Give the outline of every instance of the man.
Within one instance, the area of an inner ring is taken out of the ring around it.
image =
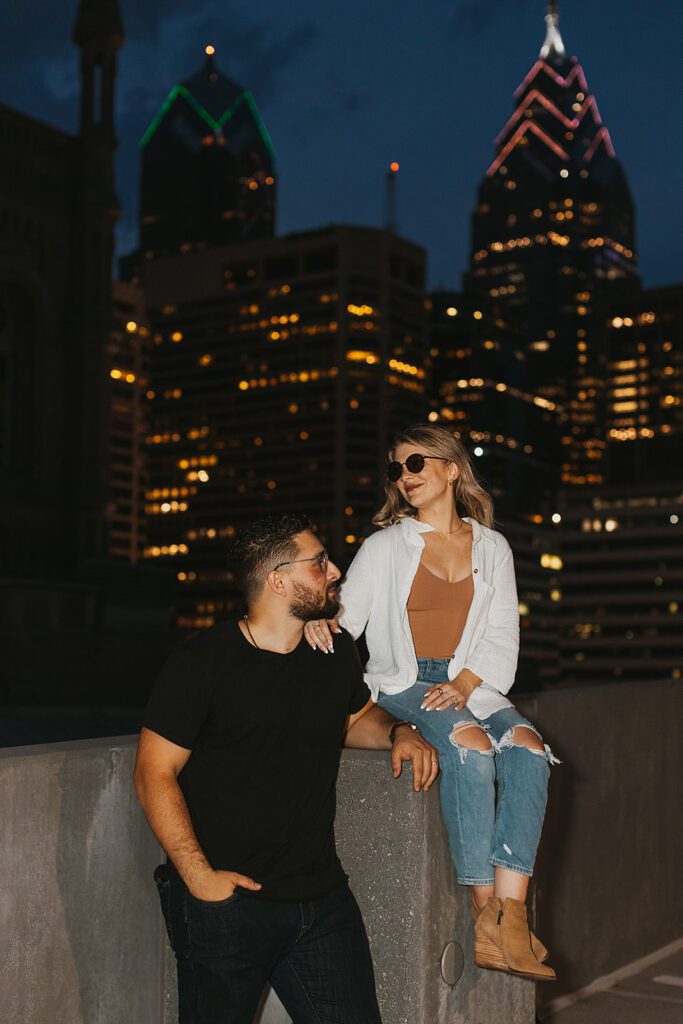
[[[297,1024],[380,1024],[371,960],[362,919],[336,854],[334,840],[335,788],[341,745],[390,750],[394,777],[400,776],[402,760],[412,761],[414,790],[429,790],[438,771],[436,751],[407,723],[399,723],[371,702],[353,641],[344,632],[336,637],[337,657],[323,660],[302,636],[306,620],[332,617],[339,610],[335,592],[340,575],[303,515],[286,515],[260,520],[238,538],[232,549],[232,569],[246,599],[247,613],[239,622],[223,622],[191,639],[165,666],[148,706],[141,731],[135,774],[136,791],[148,821],[170,861],[155,872],[168,932],[178,963],[180,1024],[251,1024],[267,980]]]

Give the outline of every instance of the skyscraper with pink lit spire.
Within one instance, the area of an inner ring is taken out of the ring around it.
[[[605,318],[613,302],[633,291],[639,282],[635,251],[635,213],[629,187],[608,130],[578,58],[568,55],[560,32],[558,3],[548,3],[545,38],[538,56],[514,93],[514,111],[495,140],[496,152],[480,186],[472,223],[472,254],[465,290],[485,303],[493,314],[520,328],[526,336],[530,374],[536,380],[538,393],[558,406],[562,428],[562,477],[565,483],[601,483],[603,479],[604,434],[602,389],[606,375]]]

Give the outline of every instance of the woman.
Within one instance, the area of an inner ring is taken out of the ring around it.
[[[391,450],[385,486],[386,502],[372,521],[382,528],[367,539],[352,562],[340,592],[343,609],[340,624],[356,638],[365,630],[369,655],[365,678],[377,702],[399,719],[415,724],[440,753],[442,810],[459,882],[470,887],[475,929],[475,963],[481,967],[507,971],[537,980],[554,980],[554,972],[542,963],[548,952],[528,928],[525,903],[545,811],[549,765],[555,760],[535,728],[519,714],[505,695],[513,684],[519,647],[519,615],[512,554],[506,539],[493,529],[492,499],[477,481],[464,447],[445,427],[420,423],[399,434]],[[308,622],[305,633],[312,647],[332,651],[331,631],[340,631],[336,622]]]

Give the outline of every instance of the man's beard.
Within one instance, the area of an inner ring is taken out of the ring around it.
[[[291,614],[296,618],[304,622],[314,619],[327,619],[334,618],[340,610],[340,603],[335,594],[334,588],[326,590],[324,595],[319,594],[302,584],[294,583],[294,596],[289,608]]]

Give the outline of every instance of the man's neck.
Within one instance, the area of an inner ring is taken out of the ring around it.
[[[276,614],[270,609],[257,605],[250,609],[244,619],[240,620],[240,627],[243,633],[250,643],[261,650],[284,654],[289,653],[297,647],[301,641],[304,625],[302,621],[289,616],[284,616],[280,613]]]

